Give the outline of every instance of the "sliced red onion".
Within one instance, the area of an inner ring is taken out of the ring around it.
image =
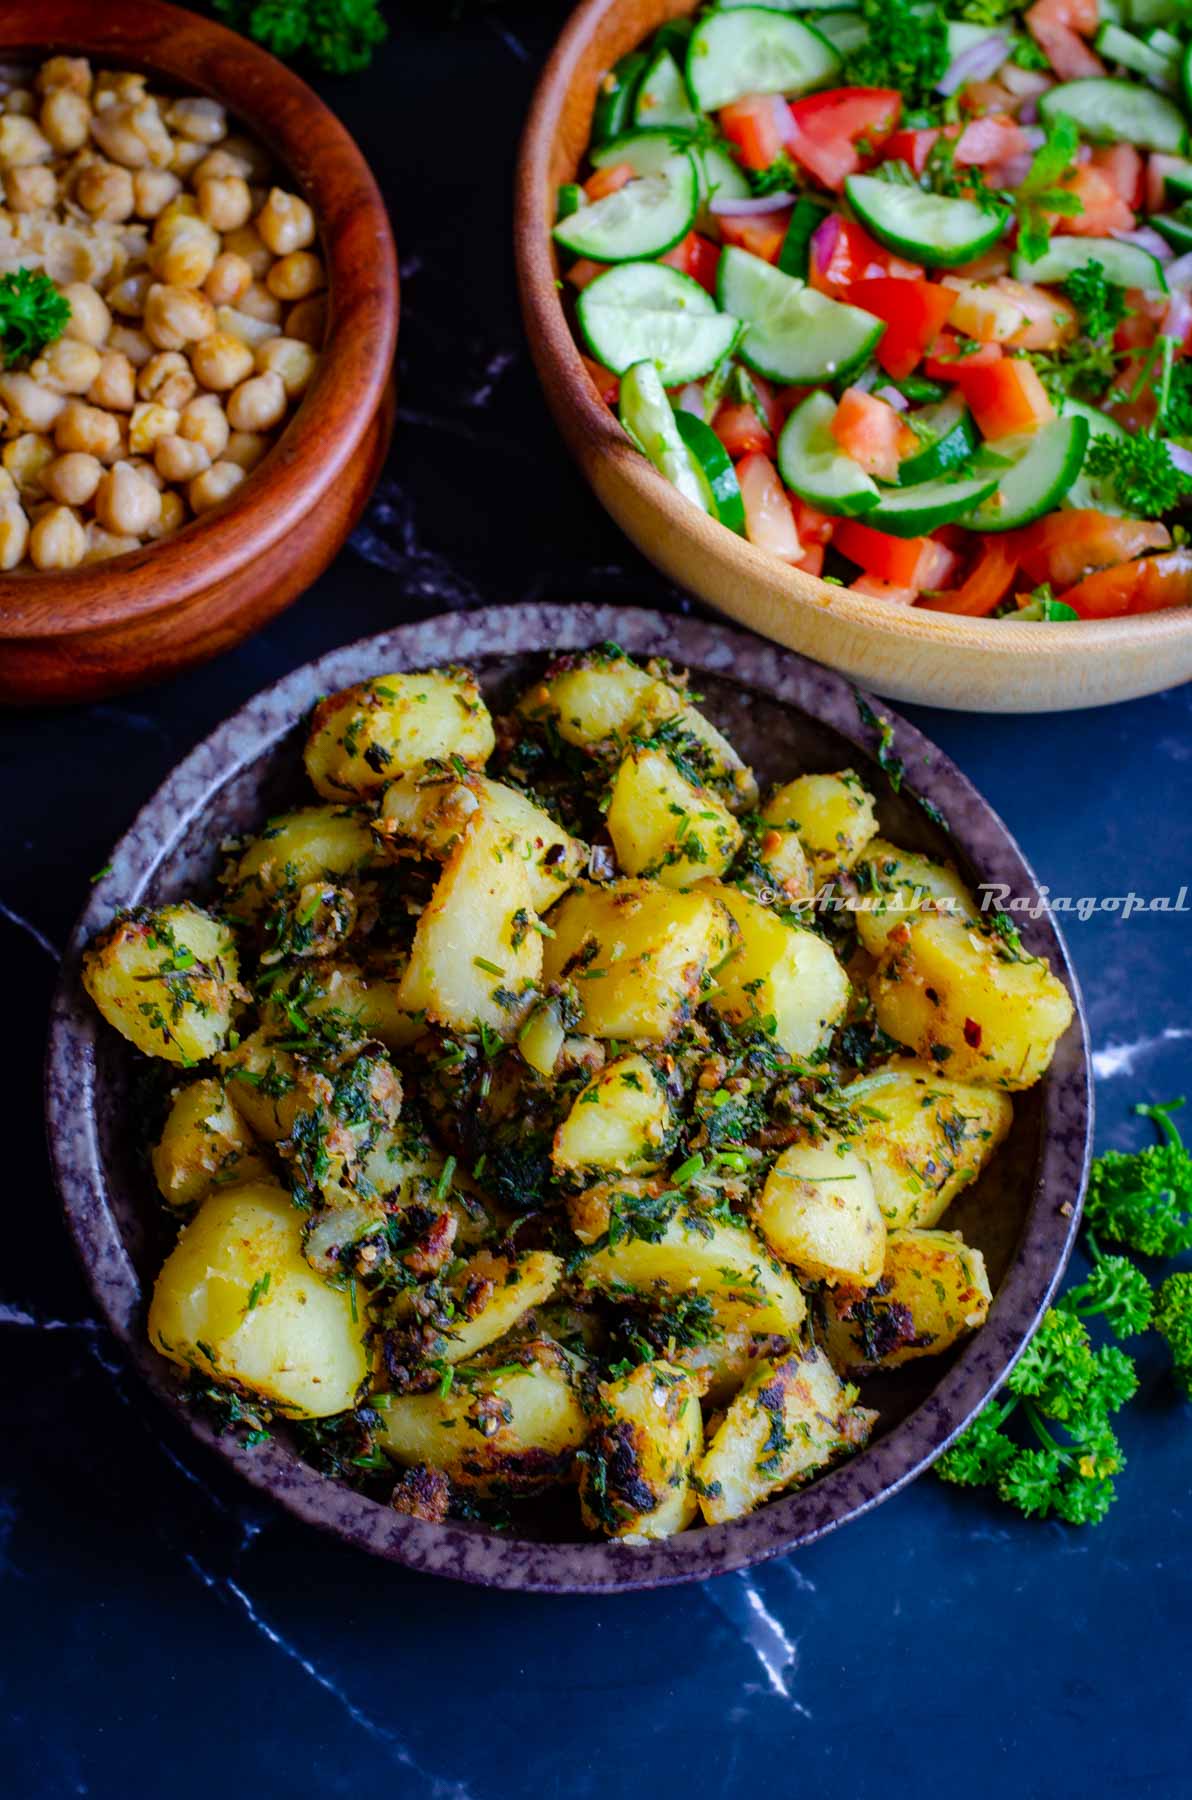
[[[702,418],[704,414],[704,396],[702,386],[697,383],[688,383],[680,389],[675,403],[679,409]]]
[[[726,217],[739,216],[745,217],[761,215],[780,210],[794,203],[796,197],[793,192],[782,192],[759,197],[738,199],[713,197],[708,208],[713,215]]]
[[[1032,95],[1024,99],[1018,113],[1019,122],[1024,126],[1034,126],[1038,118],[1038,102],[1036,97]]]
[[[1192,451],[1167,439],[1166,446],[1171,463],[1181,472],[1187,475],[1192,475]]]
[[[1052,85],[1051,77],[1040,71],[1021,68],[1012,62],[1007,62],[1000,76],[1001,83],[1008,91],[1017,96],[1036,99]]]
[[[1187,338],[1192,326],[1192,298],[1187,289],[1176,288],[1171,291],[1164,316],[1162,328],[1164,334],[1173,338],[1182,344]]]
[[[890,384],[874,389],[874,397],[883,401],[900,413],[907,411],[908,403],[906,397]]]
[[[995,34],[975,45],[957,57],[936,85],[936,91],[948,97],[969,82],[984,80],[993,75],[1001,66],[1009,51],[1008,39],[1003,35]]]
[[[830,264],[841,230],[841,220],[838,214],[831,212],[813,232],[809,241],[809,251],[819,274],[825,274]]]
[[[1038,151],[1046,141],[1046,131],[1040,127],[1026,124],[1020,113],[1019,122],[1023,127],[1023,134],[1031,151]]]
[[[1164,272],[1169,290],[1192,290],[1192,251],[1168,263]]]
[[[1172,261],[1174,253],[1171,247],[1161,235],[1153,228],[1144,226],[1133,230],[1114,230],[1109,234],[1116,240],[1130,243],[1154,255],[1159,262],[1165,264]]]
[[[1001,167],[1001,185],[1011,190],[1019,188],[1026,179],[1033,161],[1033,156],[1028,152],[1009,158]]]

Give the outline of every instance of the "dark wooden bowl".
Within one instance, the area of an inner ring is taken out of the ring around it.
[[[319,696],[380,672],[462,661],[475,669],[490,703],[506,707],[552,655],[614,639],[637,658],[666,655],[691,669],[707,710],[767,781],[795,772],[854,766],[876,797],[883,830],[901,844],[955,857],[970,880],[1005,883],[1013,895],[1034,895],[1036,880],[1002,822],[946,757],[895,715],[891,748],[908,773],[897,793],[877,761],[875,736],[845,679],[727,626],[614,607],[528,605],[437,618],[347,646],[299,670],[253,699],[180,764],[123,837],[72,936],[53,1008],[46,1081],[49,1145],[67,1219],[101,1314],[148,1385],[243,1475],[297,1515],[370,1552],[428,1572],[500,1587],[549,1591],[623,1590],[697,1579],[791,1550],[867,1511],[922,1471],[1002,1383],[1057,1284],[1077,1229],[1091,1137],[1091,1078],[1083,1013],[1065,948],[1049,915],[1021,918],[1023,940],[1067,982],[1078,1011],[1043,1082],[1015,1099],[1013,1130],[986,1174],[954,1202],[943,1222],[983,1250],[995,1296],[986,1326],[956,1351],[868,1381],[862,1397],[882,1413],[878,1436],[861,1455],[743,1520],[640,1546],[581,1539],[575,1504],[499,1532],[480,1525],[422,1523],[323,1477],[300,1458],[284,1427],[267,1443],[251,1449],[185,1407],[173,1368],[152,1350],[145,1331],[146,1298],[169,1246],[169,1225],[134,1140],[136,1054],[99,1017],[80,986],[80,954],[118,905],[155,904],[211,888],[225,836],[251,830],[306,792],[301,766],[302,720]],[[934,824],[920,801],[939,809],[948,828]]]
[[[178,86],[217,97],[265,147],[315,211],[328,270],[331,305],[328,334],[314,382],[276,446],[231,499],[161,544],[69,572],[14,572],[0,579],[0,700],[11,703],[90,699],[173,673],[238,642],[281,611],[324,570],[354,525],[380,470],[392,427],[393,407],[387,392],[396,341],[399,301],[396,254],[383,199],[361,154],[345,129],[305,82],[248,40],[198,15],[155,0],[5,0],[0,7],[0,59],[72,51],[105,64],[143,69]]]
[[[573,14],[539,80],[522,142],[516,184],[515,251],[522,307],[529,343],[548,404],[569,448],[603,505],[640,550],[673,579],[731,617],[894,698],[974,711],[1046,711],[1091,706],[1154,692],[1192,677],[1192,608],[1096,622],[1015,624],[956,616],[872,600],[789,567],[693,508],[631,444],[585,371],[560,292],[558,262],[550,236],[559,184],[574,180],[588,145],[595,96],[606,71],[665,21],[693,11],[697,0],[585,0]]]

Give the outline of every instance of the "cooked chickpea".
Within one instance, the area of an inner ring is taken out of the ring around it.
[[[180,415],[178,410],[163,405],[156,401],[141,401],[134,406],[129,425],[129,447],[135,456],[152,450],[159,438],[176,433]]]
[[[4,178],[4,191],[6,203],[14,212],[25,213],[48,209],[56,203],[58,196],[58,179],[50,167],[35,164],[8,170]]]
[[[167,170],[156,168],[144,168],[136,171],[133,176],[134,210],[136,217],[147,220],[155,220],[181,193],[181,183],[179,177]]]
[[[95,514],[98,521],[105,529],[120,535],[141,536],[157,521],[160,513],[160,495],[155,487],[122,460],[116,463],[101,479],[95,495]]]
[[[127,275],[107,289],[104,296],[111,310],[125,317],[141,319],[144,312],[148,292],[153,283],[152,274],[147,270],[141,269]]]
[[[155,400],[161,404],[179,410],[193,398],[197,390],[197,383],[185,356],[175,350],[156,353],[137,375],[137,393],[143,400]]]
[[[226,111],[222,104],[211,98],[199,96],[184,96],[174,101],[166,116],[167,124],[184,137],[208,145],[219,142],[227,133]]]
[[[94,405],[118,412],[130,411],[135,401],[135,370],[128,356],[117,350],[107,349],[100,353],[100,366],[96,376],[87,392],[87,398]]]
[[[0,571],[7,571],[16,567],[25,557],[29,536],[29,521],[19,502],[12,498],[2,498],[0,502]]]
[[[255,221],[256,228],[265,245],[277,256],[284,256],[293,251],[307,248],[315,239],[314,216],[309,206],[298,196],[275,187],[270,192]]]
[[[177,434],[168,434],[159,438],[154,447],[154,461],[157,471],[167,482],[188,483],[211,466],[211,457],[201,443]]]
[[[68,506],[84,506],[92,499],[103,473],[103,465],[93,456],[80,452],[72,452],[57,457],[46,467],[42,479],[45,490],[55,501]]]
[[[218,330],[194,345],[190,353],[190,361],[195,375],[203,386],[214,391],[228,391],[238,386],[252,374],[254,367],[253,351],[239,339],[226,332]]]
[[[173,141],[162,120],[155,101],[147,98],[120,100],[96,112],[91,121],[92,136],[104,155],[127,169],[168,166],[173,152]]]
[[[58,55],[48,59],[41,67],[36,78],[36,88],[45,95],[58,90],[68,91],[87,97],[92,93],[93,77],[90,65],[86,58]]]
[[[127,466],[150,484],[160,495],[165,489],[165,482],[156,469],[155,463],[149,460],[144,456],[131,456],[127,459]]]
[[[91,106],[86,96],[67,88],[55,88],[47,93],[40,110],[39,121],[42,132],[55,150],[68,153],[79,149],[88,142],[90,132]]]
[[[218,461],[188,484],[187,497],[191,508],[197,515],[217,505],[230,496],[245,478],[245,471],[236,464],[225,461]]]
[[[179,435],[201,444],[214,464],[222,455],[230,434],[230,426],[221,401],[215,393],[197,396],[182,410],[179,423]]]
[[[182,220],[161,245],[155,244],[150,253],[151,267],[165,285],[199,288],[207,278],[220,251],[220,238],[202,219]]]
[[[134,209],[134,190],[132,177],[128,170],[112,162],[97,160],[82,168],[75,186],[75,196],[80,206],[93,217],[114,223],[120,223],[131,217]]]
[[[19,498],[17,485],[9,471],[0,464],[0,503],[9,500],[13,500]]]
[[[231,393],[227,403],[227,416],[232,428],[238,431],[255,432],[268,430],[279,423],[285,414],[287,403],[285,387],[279,375],[268,372],[247,379]]]
[[[18,429],[42,432],[49,430],[54,424],[66,403],[63,395],[35,380],[30,373],[19,371],[0,373],[0,401],[9,411],[12,421]]]
[[[42,477],[46,469],[55,459],[53,442],[46,436],[27,431],[6,444],[3,453],[3,466],[22,495],[39,495],[43,492]]]
[[[205,180],[236,176],[246,181],[252,171],[250,163],[242,157],[222,147],[206,154],[194,168],[192,178],[197,191]]]
[[[111,462],[118,453],[122,438],[120,422],[116,415],[76,399],[65,401],[56,422],[54,440],[59,452],[81,451],[98,457],[101,462]]]
[[[197,288],[186,286],[176,287],[166,284],[154,284],[149,288],[144,309],[144,329],[151,342],[163,350],[180,350],[183,345],[205,338],[216,329],[215,311],[210,302]]]
[[[231,252],[223,252],[216,260],[203,285],[203,290],[212,303],[218,306],[233,304],[249,289],[253,279],[251,267],[243,258]]]
[[[124,355],[134,368],[140,368],[150,360],[154,353],[154,347],[142,330],[121,325],[113,325],[108,336],[108,347]]]
[[[113,534],[92,520],[86,526],[87,544],[84,562],[89,564],[107,560],[126,554],[141,547],[139,539],[134,536]]]
[[[8,169],[49,161],[53,154],[53,147],[34,119],[7,110],[0,118],[0,165]]]
[[[245,178],[251,181],[264,182],[271,179],[274,172],[268,153],[261,144],[247,137],[232,134],[226,137],[221,144],[222,151],[242,162]]]
[[[287,336],[299,339],[318,349],[322,346],[326,328],[327,308],[326,295],[316,295],[299,302],[291,308],[285,318],[284,329]]]
[[[174,146],[169,165],[170,171],[182,179],[192,178],[195,170],[204,158],[205,146],[198,142],[180,137],[174,140]]]
[[[82,562],[87,546],[86,528],[69,506],[60,505],[51,508],[40,515],[29,534],[28,551],[31,560],[38,569],[44,571],[74,568]]]
[[[253,279],[260,279],[265,276],[274,259],[272,253],[252,225],[224,234],[224,249],[242,258],[249,265]]]
[[[101,71],[95,81],[95,101],[97,108],[122,103],[136,103],[144,99],[147,77],[142,73],[130,71]]]
[[[201,215],[209,225],[220,232],[240,228],[248,221],[252,208],[252,198],[247,184],[239,175],[227,175],[220,177],[207,177],[198,181],[196,190]]]
[[[64,336],[47,347],[42,356],[33,363],[30,372],[35,379],[58,393],[67,395],[88,393],[102,366],[101,354],[94,346]]]
[[[280,335],[258,346],[255,359],[258,373],[274,373],[280,377],[288,397],[293,400],[303,393],[313,377],[318,359],[312,347],[302,340]]]
[[[183,496],[172,488],[162,493],[160,514],[157,523],[149,529],[148,535],[151,539],[158,540],[175,532],[187,521],[188,509]]]
[[[104,299],[88,282],[72,282],[62,288],[63,295],[70,305],[71,315],[65,329],[65,336],[97,347],[103,345],[111,325],[111,313]]]
[[[263,342],[280,334],[280,327],[276,324],[254,318],[234,307],[222,306],[217,309],[217,328],[238,339],[253,348]]]
[[[238,300],[238,310],[251,317],[272,325],[280,325],[283,310],[281,301],[269,291],[268,287],[255,281]]]
[[[247,473],[251,472],[264,458],[271,446],[271,440],[263,433],[247,431],[232,431],[222,460],[236,464]]]
[[[8,89],[4,96],[3,107],[4,112],[23,117],[35,117],[37,110],[36,97],[31,89],[18,85]]]
[[[279,300],[289,302],[301,300],[323,289],[325,285],[325,271],[320,258],[309,251],[296,251],[279,259],[268,272],[266,279],[267,290]]]

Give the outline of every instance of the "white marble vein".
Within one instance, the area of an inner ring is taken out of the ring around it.
[[[32,939],[57,966],[61,961],[61,953],[51,940],[32,922],[0,900],[0,915]]]
[[[1098,1080],[1104,1081],[1133,1073],[1137,1064],[1154,1051],[1168,1043],[1192,1038],[1192,1029],[1168,1027],[1157,1035],[1128,1042],[1110,1042],[1092,1053],[1093,1072]]]
[[[798,1667],[798,1649],[781,1622],[768,1608],[755,1582],[746,1571],[736,1575],[723,1577],[704,1584],[702,1592],[727,1618],[759,1664],[771,1693],[790,1704],[794,1711],[807,1718],[812,1714],[792,1695],[790,1683]]]

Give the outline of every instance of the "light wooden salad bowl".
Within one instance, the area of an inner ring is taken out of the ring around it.
[[[1192,608],[1098,622],[1021,624],[940,614],[871,600],[788,567],[696,510],[634,449],[588,377],[566,312],[551,237],[557,185],[575,179],[586,149],[597,87],[612,65],[667,20],[693,11],[692,0],[585,0],[568,22],[539,81],[521,146],[516,183],[515,250],[523,315],[534,360],[554,419],[598,498],[637,547],[667,575],[723,613],[892,697],[962,710],[1020,712],[1073,709],[1124,700],[1173,686],[1192,677]]]

